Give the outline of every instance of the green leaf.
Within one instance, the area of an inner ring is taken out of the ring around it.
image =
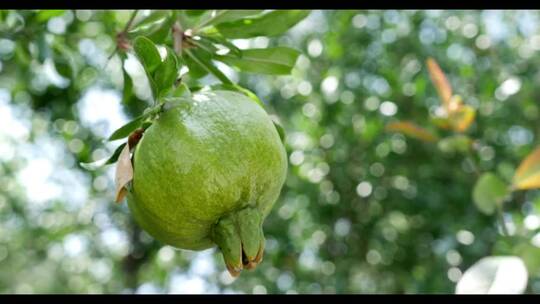
[[[202,68],[204,69],[215,76],[223,83],[228,84],[232,84],[232,81],[229,80],[226,75],[225,75],[216,67],[213,64],[210,56],[200,56],[199,53],[194,52],[186,48],[185,52],[190,58]]]
[[[191,96],[191,94],[190,90],[186,84],[182,83],[176,87],[172,92],[170,95],[172,96],[170,97],[187,97]]]
[[[79,163],[81,167],[91,171],[98,169],[106,165],[108,165],[116,162],[122,150],[127,143],[127,142],[122,144],[118,147],[116,149],[111,156],[107,159],[103,159],[90,163]]]
[[[53,43],[53,56],[56,69],[58,73],[62,76],[66,78],[71,79],[76,77],[79,69],[76,62],[73,52],[67,48],[64,44],[58,43]]]
[[[457,134],[458,135],[453,135],[440,140],[438,144],[438,148],[443,152],[448,153],[457,153],[455,152],[465,153],[469,151],[472,147],[473,141],[472,139],[465,135]]]
[[[176,56],[172,50],[167,47],[167,55],[165,59],[156,71],[154,77],[158,93],[158,98],[162,96],[171,90],[177,78],[178,74],[178,64]]]
[[[504,201],[510,193],[508,185],[501,179],[493,173],[488,172],[483,174],[476,183],[473,192],[473,199],[476,206],[479,210],[485,214],[491,215],[495,212],[497,208],[501,207]]]
[[[130,76],[126,71],[127,70],[123,69],[123,77],[124,81],[122,97],[122,101],[125,103],[126,103],[130,100],[132,95],[133,95],[133,82]]]
[[[275,75],[285,75],[290,73],[295,64],[300,52],[294,49],[283,47],[275,47],[271,48],[247,49],[242,51],[242,58],[227,55],[223,56],[216,56],[216,59],[221,61],[227,64],[235,66],[242,71],[246,72]]]
[[[156,24],[157,23],[162,23],[165,19],[166,18],[170,16],[170,11],[166,10],[155,10],[157,11],[152,11],[152,13],[148,16],[143,19],[133,26],[132,30],[129,31],[129,33],[135,33],[139,34],[152,25]]]
[[[43,22],[47,21],[52,18],[55,17],[63,15],[65,12],[65,10],[42,10],[37,13],[36,21]]]
[[[159,91],[156,83],[153,77],[153,72],[160,66],[161,62],[161,57],[157,48],[153,42],[149,39],[143,36],[139,36],[134,40],[133,48],[139,61],[140,61],[146,73],[152,92],[154,98],[158,98],[158,93]]]
[[[145,36],[152,41],[159,44],[164,43],[167,39],[172,28],[172,26],[175,20],[169,11],[156,11],[149,16],[138,24],[128,33],[129,37]]]
[[[133,48],[137,57],[143,66],[145,70],[148,74],[152,74],[155,70],[161,63],[161,58],[158,50],[154,43],[149,39],[143,36],[140,36],[135,39],[133,46]]]
[[[111,135],[108,139],[108,141],[112,141],[120,139],[127,137],[134,131],[141,126],[142,121],[149,115],[142,115],[127,123],[115,131]]]
[[[156,43],[164,43],[170,39],[171,39],[170,35],[175,19],[171,17],[167,18],[164,22],[159,24],[159,26],[147,34],[147,37]]]
[[[208,10],[203,10],[197,9],[195,10],[185,10],[185,14],[190,17],[196,17],[200,16],[206,12]]]
[[[211,54],[213,54],[217,52],[218,50],[219,49],[215,46],[209,41],[205,39],[201,39],[195,40],[197,39],[191,39],[193,40],[189,40],[196,46],[201,49]]]
[[[190,72],[186,74],[190,77],[188,78],[198,79],[203,77],[207,75],[208,74],[208,70],[203,67],[190,56],[189,56],[187,52],[184,52],[182,58],[189,70],[189,71]],[[209,57],[210,55],[208,53],[200,51],[196,49],[195,49],[191,52],[194,53],[198,53],[199,56],[204,56]]]
[[[216,29],[225,37],[234,39],[241,38],[251,38],[261,36],[277,36],[283,34],[290,28],[309,15],[310,11],[308,10],[276,10],[269,13],[259,16],[237,20],[235,21],[222,23],[216,25]]]
[[[220,24],[221,23],[234,21],[242,18],[251,16],[256,15],[262,12],[264,10],[214,10],[211,14],[208,19],[202,21],[196,28],[200,28],[212,25]]]
[[[283,127],[277,121],[273,120],[273,123],[279,135],[282,142],[285,143],[285,137],[286,135]]]
[[[200,36],[202,40],[206,40],[214,44],[221,45],[226,48],[229,49],[231,55],[233,55],[237,57],[241,57],[242,55],[242,51],[232,43],[230,42],[225,38],[219,35],[214,35],[210,36]]]

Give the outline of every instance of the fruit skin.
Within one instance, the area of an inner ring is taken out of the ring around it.
[[[213,231],[220,219],[226,220],[247,207],[265,219],[279,195],[287,174],[287,155],[279,135],[271,119],[260,105],[244,95],[230,91],[212,91],[195,94],[190,98],[178,99],[178,105],[164,112],[145,132],[134,151],[134,176],[128,200],[129,207],[136,221],[151,235],[162,242],[182,249],[201,250],[214,246],[216,242]]]

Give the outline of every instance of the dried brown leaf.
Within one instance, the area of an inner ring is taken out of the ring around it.
[[[131,161],[130,150],[129,145],[125,145],[122,151],[119,156],[116,168],[115,182],[116,188],[116,195],[115,202],[120,203],[124,198],[127,194],[128,189],[126,187],[133,178],[133,167]]]

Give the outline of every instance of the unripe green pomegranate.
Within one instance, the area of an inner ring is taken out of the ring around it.
[[[129,207],[139,225],[151,235],[162,242],[178,248],[194,250],[203,250],[216,245],[220,248],[229,272],[236,276],[244,268],[254,268],[262,259],[264,247],[263,222],[279,195],[286,177],[287,167],[287,156],[278,132],[271,119],[260,105],[244,95],[230,91],[212,91],[194,94],[191,98],[178,99],[175,106],[165,111],[145,132],[135,149],[133,159],[134,174],[131,191],[128,195]]]

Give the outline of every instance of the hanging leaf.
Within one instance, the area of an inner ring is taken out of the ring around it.
[[[142,122],[148,115],[142,115],[138,117],[127,123],[115,131],[111,135],[107,140],[112,141],[124,138],[128,136],[135,130],[140,127]]]
[[[473,192],[473,200],[477,208],[483,213],[489,215],[493,214],[497,208],[501,207],[504,201],[510,193],[508,185],[501,179],[493,173],[488,172],[482,175],[475,184]]]
[[[438,140],[438,137],[427,130],[411,122],[405,121],[398,122],[393,122],[386,125],[386,132],[397,132],[402,133],[413,138],[428,142],[433,142]]]
[[[133,82],[130,76],[124,68],[123,69],[123,76],[124,82],[122,96],[122,101],[127,104],[133,95]]]
[[[246,72],[276,75],[285,75],[290,73],[295,64],[300,52],[294,49],[283,47],[274,47],[270,48],[250,49],[242,50],[242,57],[230,56],[231,55],[219,56],[215,58],[227,64],[235,66],[242,71]]]
[[[522,259],[516,256],[489,256],[481,259],[465,271],[463,275],[457,284],[455,294],[520,294],[524,292],[526,288],[528,279],[528,274],[527,269]]]
[[[175,53],[171,49],[167,47],[167,55],[164,61],[160,65],[156,71],[153,77],[156,83],[158,98],[164,95],[171,90],[173,86],[177,79],[178,73],[178,64]]]
[[[269,13],[254,17],[242,19],[230,22],[227,22],[216,25],[217,30],[225,37],[233,39],[242,38],[251,38],[261,36],[277,36],[282,34],[309,15],[310,11],[308,10],[276,10]]]
[[[130,150],[129,145],[125,145],[120,154],[116,168],[115,181],[116,189],[115,202],[119,203],[123,200],[126,195],[128,191],[127,186],[133,178],[133,169],[131,161]]]
[[[439,66],[436,61],[432,58],[427,58],[427,65],[428,69],[431,79],[434,84],[437,91],[444,106],[448,109],[448,104],[452,95],[452,89],[450,84],[444,73]]]
[[[111,156],[107,159],[103,159],[90,163],[79,163],[82,167],[88,170],[93,171],[98,169],[102,167],[116,162],[122,150],[127,143],[124,143],[117,147]]]
[[[279,122],[278,122],[274,120],[273,119],[273,123],[275,127],[278,132],[279,135],[282,142],[283,143],[285,143],[285,138],[286,134],[284,129]]]
[[[516,171],[513,178],[513,186],[514,188],[523,190],[530,189],[540,188],[540,147],[538,147],[523,160]]]

